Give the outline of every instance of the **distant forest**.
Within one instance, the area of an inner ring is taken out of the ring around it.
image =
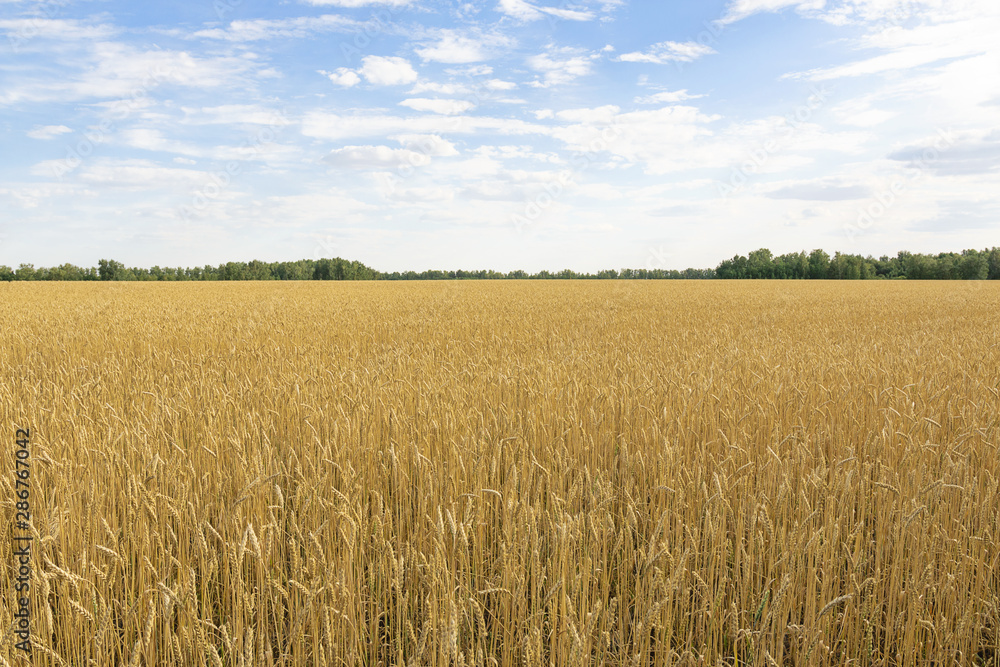
[[[433,270],[384,273],[358,262],[339,258],[282,262],[229,262],[221,265],[189,268],[156,266],[149,268],[127,267],[119,261],[101,259],[96,267],[83,268],[70,264],[49,268],[36,268],[31,264],[22,264],[16,269],[0,265],[0,281],[210,281],[265,280],[417,280],[508,279],[829,279],[1000,280],[1000,247],[986,250],[966,250],[960,253],[918,254],[902,251],[894,257],[884,256],[878,259],[836,252],[832,257],[822,249],[774,256],[770,250],[761,249],[725,260],[713,269],[611,269],[592,274],[575,272],[568,269],[553,273],[546,271],[530,274],[520,270],[506,273],[489,270]]]

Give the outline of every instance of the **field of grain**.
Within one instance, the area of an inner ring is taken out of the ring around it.
[[[837,665],[998,664],[1000,627],[1000,285],[981,283],[528,282],[367,283],[0,284],[0,422],[5,443],[0,488],[5,526],[15,521],[14,431],[32,428],[33,618],[34,665],[352,665]],[[0,628],[8,628],[13,612],[11,530],[0,531]],[[0,644],[0,665],[26,664],[7,629]]]

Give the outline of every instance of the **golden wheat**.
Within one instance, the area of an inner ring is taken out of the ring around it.
[[[531,282],[459,283],[8,284],[0,286],[0,415],[12,453],[15,427],[32,428],[33,636],[35,665],[677,665],[997,664],[1000,615],[1000,285],[962,283]],[[0,492],[6,522],[15,520],[13,454],[3,458]],[[13,619],[12,566],[0,567],[0,615]],[[27,664],[8,630],[0,645],[0,664]],[[11,531],[1,531],[0,552],[13,563]]]

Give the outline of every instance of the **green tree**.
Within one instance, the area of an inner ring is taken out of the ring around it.
[[[826,252],[821,249],[815,249],[810,254],[808,258],[808,277],[811,279],[825,279],[828,277],[830,264],[830,257]]]
[[[270,267],[267,263],[254,259],[247,265],[246,274],[247,279],[260,281],[265,280],[270,280],[273,278]]]
[[[218,268],[218,272],[219,280],[230,281],[247,280],[247,267],[246,263],[240,262],[228,262]]]
[[[69,281],[75,281],[86,280],[88,277],[88,271],[69,263],[66,263],[60,266],[50,269],[48,277],[49,280]]]
[[[722,261],[716,269],[716,274],[719,279],[744,279],[750,277],[748,274],[748,262],[747,258],[740,255],[736,255],[731,259]]]
[[[768,249],[762,248],[751,252],[748,256],[748,278],[761,279],[766,279],[773,278],[775,269],[772,252]]]
[[[21,263],[15,273],[15,275],[17,280],[22,281],[32,281],[36,279],[37,273],[33,265],[29,263]]]
[[[986,280],[989,275],[989,257],[984,253],[980,253],[975,250],[967,250],[962,253],[961,258],[958,263],[958,273],[961,279],[966,280]]]
[[[955,280],[961,278],[959,267],[961,257],[954,253],[941,253],[935,258],[936,266],[936,275],[931,277],[942,280]]]
[[[860,258],[860,278],[863,280],[868,280],[876,277],[876,264],[874,259],[870,257],[866,258]]]
[[[315,261],[314,268],[313,279],[318,280],[330,280],[334,279],[334,260],[327,258],[323,258]]]
[[[851,280],[857,280],[861,279],[861,266],[862,262],[860,257],[855,255],[843,255],[843,268],[842,279]]]
[[[906,257],[906,275],[908,279],[921,280],[930,280],[938,277],[938,273],[937,260],[933,257],[922,254],[911,254]]]
[[[114,260],[101,259],[98,263],[98,271],[101,281],[107,281],[122,280],[125,269],[123,264]]]
[[[988,260],[988,279],[992,280],[996,280],[1000,279],[1000,247],[994,247],[989,251]]]

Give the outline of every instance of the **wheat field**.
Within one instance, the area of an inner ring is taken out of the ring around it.
[[[0,532],[0,665],[374,666],[379,665],[1000,665],[1000,285],[985,283],[506,281],[410,283],[15,283],[0,286],[0,415],[6,440],[0,482],[4,521],[14,525],[14,429],[31,427],[32,594],[32,659],[14,648],[11,529]]]

